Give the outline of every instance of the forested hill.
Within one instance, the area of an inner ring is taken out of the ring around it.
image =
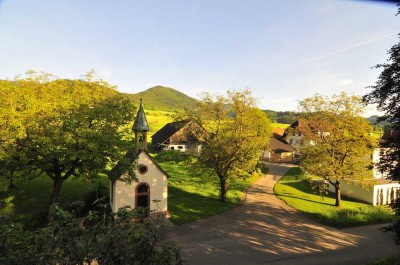
[[[125,94],[129,98],[134,101],[135,104],[138,104],[140,99],[142,99],[146,109],[150,110],[177,111],[182,110],[186,107],[192,108],[197,104],[197,100],[188,96],[187,95],[172,88],[160,86],[156,86],[135,94]]]

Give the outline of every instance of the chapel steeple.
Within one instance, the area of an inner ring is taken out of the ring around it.
[[[136,152],[138,151],[139,147],[139,134],[141,139],[140,140],[142,143],[142,148],[147,151],[147,133],[149,130],[149,126],[146,117],[142,102],[142,99],[140,99],[140,105],[133,126],[133,130],[135,133],[135,148]]]

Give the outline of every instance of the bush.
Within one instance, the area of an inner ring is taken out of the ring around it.
[[[400,191],[398,191],[397,198],[394,202],[390,205],[396,214],[396,219],[392,224],[388,226],[383,229],[384,232],[390,231],[396,233],[397,235],[396,244],[400,244]]]
[[[161,151],[161,152],[157,154],[156,158],[155,158],[157,162],[184,162],[191,161],[192,157],[190,154],[176,150],[170,150],[166,151]]]
[[[160,219],[151,220],[144,222],[134,222],[140,218],[137,211],[126,208],[120,209],[117,213],[107,216],[103,210],[91,211],[85,218],[78,218],[74,211],[68,212],[55,205],[50,211],[52,222],[44,228],[33,231],[27,230],[13,224],[12,220],[0,217],[0,264],[12,265],[17,264],[90,264],[94,263],[99,264],[142,264],[146,265],[161,264],[182,264],[179,249],[171,242],[160,241],[159,231],[162,226]],[[79,208],[83,205],[78,202]],[[100,206],[100,209],[108,208]]]

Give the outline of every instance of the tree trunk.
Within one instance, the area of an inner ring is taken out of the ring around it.
[[[341,207],[341,198],[340,183],[339,181],[336,181],[335,186],[335,195],[336,199],[335,206],[339,208]]]
[[[58,202],[58,197],[64,180],[60,177],[57,177],[53,179],[53,186],[51,195],[50,200],[50,206],[51,206]]]
[[[222,202],[226,202],[227,189],[228,187],[227,182],[225,178],[221,176],[219,176],[220,184],[220,201]]]

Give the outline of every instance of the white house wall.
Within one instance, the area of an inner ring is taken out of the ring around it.
[[[385,205],[391,202],[389,193],[392,192],[392,187],[394,191],[394,196],[396,196],[398,190],[400,190],[400,183],[394,183],[375,185],[369,189],[363,187],[355,184],[343,181],[341,184],[341,194],[344,196],[365,202],[372,205]],[[335,188],[330,184],[329,187],[329,191],[333,193],[335,192]],[[380,196],[380,192],[382,189],[382,199]]]
[[[167,201],[168,197],[167,177],[153,162],[148,156],[145,152],[141,152],[139,156],[138,163],[148,166],[148,170],[145,174],[141,174],[135,169],[135,173],[139,181],[140,182],[132,182],[131,184],[127,184],[124,182],[119,180],[115,182],[114,193],[114,200],[112,203],[112,207],[113,211],[125,206],[130,206],[134,208],[136,199],[135,194],[136,188],[139,183],[147,183],[150,188],[150,211],[163,212],[167,211],[168,207]],[[153,202],[153,200],[157,200],[158,202]]]

